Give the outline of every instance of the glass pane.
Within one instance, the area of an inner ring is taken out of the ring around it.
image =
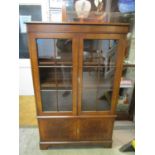
[[[42,105],[43,111],[57,111],[57,94],[56,96],[57,92],[55,91],[41,91],[41,95],[43,104]]]
[[[47,110],[48,112],[51,108],[50,107],[53,107],[53,103],[52,103],[51,102],[56,101],[54,104],[56,103],[57,106],[51,111],[55,111],[54,109],[57,108],[56,111],[67,111],[71,111],[72,109],[72,68],[64,67],[58,67],[54,68],[48,67],[50,68],[44,67],[40,67],[40,82],[41,90],[46,92],[47,90],[47,93],[44,93],[44,96],[42,96],[42,104],[45,104],[47,105],[46,106],[46,108],[49,104],[49,109],[48,108],[44,109],[44,105],[43,106],[43,110],[45,111]],[[47,99],[44,98],[48,95],[49,95]],[[53,97],[53,94],[55,94],[55,96]],[[49,98],[55,98],[53,99],[51,99]],[[48,101],[49,103],[45,103]],[[51,93],[48,92],[51,91]],[[55,93],[52,92],[54,91]]]
[[[39,68],[40,72],[40,81],[41,89],[57,89],[56,86],[56,79],[57,81],[56,76],[56,68]]]
[[[111,101],[113,84],[115,68],[116,59],[117,49],[118,42],[115,40],[84,40],[83,61],[83,81],[82,92],[83,90],[82,99],[82,111],[109,111],[111,107]]]
[[[87,89],[83,88],[82,106],[82,110],[85,111],[102,111],[106,110],[104,111],[110,110],[111,102],[110,104],[111,100],[111,90],[107,90],[102,88],[95,88]]]
[[[56,68],[57,76],[57,85],[58,89],[63,89],[68,90],[69,89],[70,90],[72,86],[72,68],[66,68],[62,67],[60,68]]]
[[[72,68],[64,67],[58,67],[54,68],[48,67],[41,67],[41,65],[39,69],[40,71],[40,81],[41,87],[42,89],[46,88],[47,90],[47,88],[52,89],[65,89],[63,90],[70,89],[71,91],[72,87]]]
[[[48,63],[52,65],[53,64],[58,64],[56,65],[65,64],[70,64],[71,66],[72,56],[72,40],[68,39],[37,39],[38,56],[39,60],[39,64],[48,64]]]
[[[57,83],[58,93],[58,97],[59,111],[71,111],[72,109],[72,68],[57,68]]]
[[[88,66],[84,66],[83,69],[83,87],[86,88],[97,87],[112,88],[113,79],[114,75],[115,67],[110,67],[107,71],[107,67],[102,66],[98,67],[94,66],[96,67],[89,66],[88,68]]]
[[[96,108],[96,101],[97,97],[95,91],[96,93],[97,89],[83,89],[82,104],[82,110],[85,111],[94,111]]]
[[[87,69],[86,65],[83,70],[83,85],[82,104],[82,110],[85,111],[99,111],[110,110],[111,101],[112,91],[112,87],[115,68],[114,67],[110,67],[112,68],[110,74],[106,74],[105,69],[105,67],[88,67]]]
[[[116,40],[84,40],[84,50],[83,55],[84,61],[84,65],[115,65],[117,47],[118,43]]]
[[[107,88],[108,89],[104,88],[99,88],[97,92],[97,102],[98,106],[97,107],[97,111],[102,111],[107,110],[105,111],[110,110],[111,106],[111,100],[112,94],[112,90]]]
[[[68,90],[64,91],[59,91],[58,94],[58,99],[59,107],[59,111],[72,111],[72,91],[66,91]]]
[[[62,111],[72,111],[72,41],[68,39],[37,39],[38,59],[39,67],[40,81],[42,104],[43,111],[53,111],[57,112]]]

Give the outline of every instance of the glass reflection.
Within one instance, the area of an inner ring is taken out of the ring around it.
[[[50,64],[64,64],[68,63],[71,64],[72,58],[72,40],[68,39],[37,39],[37,45],[38,53],[39,63],[42,64],[42,62],[47,63],[49,61]]]
[[[93,40],[87,39],[89,40],[84,40],[83,61],[83,80],[82,93],[83,91],[82,98],[82,110],[85,111],[106,111],[110,110],[111,106],[111,102],[113,85],[114,76],[116,59],[117,49],[118,45],[118,41],[116,40]]]

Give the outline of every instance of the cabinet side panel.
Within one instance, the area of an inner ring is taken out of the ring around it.
[[[115,114],[116,113],[116,109],[119,93],[120,83],[121,79],[123,66],[123,62],[125,54],[126,39],[126,35],[121,35],[121,39],[119,40],[118,51],[116,59],[116,68],[117,68],[115,72],[114,81],[113,93],[112,100],[112,106],[111,110],[112,114]]]
[[[33,81],[34,90],[36,103],[37,112],[39,115],[40,111],[42,111],[41,101],[40,90],[39,74],[38,65],[38,60],[37,51],[35,39],[35,34],[31,33],[28,33],[28,41],[29,51],[31,63],[31,69],[32,73]]]

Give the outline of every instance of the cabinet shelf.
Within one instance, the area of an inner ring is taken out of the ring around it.
[[[70,61],[63,61],[55,62],[51,60],[45,59],[46,60],[41,59],[43,60],[39,60],[39,67],[48,66],[61,66],[59,67],[64,66],[72,66],[72,62]],[[115,64],[107,65],[104,63],[94,62],[96,61],[92,62],[88,61],[90,62],[83,62],[83,67],[110,67],[108,66],[112,67],[116,67],[116,65]],[[126,66],[131,66],[133,65],[125,64],[123,65]]]
[[[83,67],[116,67],[116,65],[114,63],[109,65],[109,64],[102,63],[96,62],[84,62],[83,65]]]
[[[112,86],[106,85],[83,85],[83,88],[86,89],[105,89],[112,90]]]
[[[73,90],[69,89],[50,89],[46,88],[48,89],[43,89],[39,90],[43,92],[44,90],[45,92],[52,91],[67,91],[71,92]]]
[[[55,79],[49,77],[45,79],[41,82],[41,88],[57,88],[55,87],[60,88],[72,88],[72,83],[71,79],[63,80],[64,81],[60,80],[59,81],[58,79],[56,84]],[[92,83],[87,84],[87,83],[83,85],[83,88],[88,88],[86,89],[93,88],[99,88],[112,89],[112,85],[109,81],[107,84],[107,80],[104,84],[103,82],[98,83],[90,84]]]
[[[57,89],[61,88],[65,90],[71,89],[72,87],[71,83],[69,84],[58,83],[56,86],[55,82],[51,82],[47,81],[45,83],[44,81],[41,85],[41,88],[44,89],[48,88],[48,89],[52,88],[50,89],[55,89],[53,88]],[[100,84],[98,85],[83,85],[83,88],[86,89],[92,89],[99,88],[103,88],[111,90],[112,88],[112,86],[110,85],[105,85],[101,84],[103,85]]]
[[[39,65],[39,68],[72,68],[72,66],[60,65],[62,66],[56,65]]]
[[[123,67],[133,67],[134,69],[135,65],[136,64],[125,64],[124,62]]]
[[[57,65],[72,65],[72,62],[70,61],[58,61],[54,59],[39,59],[39,64],[40,66],[43,65],[41,66],[46,65],[54,65],[52,66]]]
[[[58,88],[63,89],[65,90],[66,89],[71,89],[72,88],[71,81],[69,81],[71,82],[66,84],[61,82],[60,82],[56,84],[57,83],[49,81],[45,81],[41,83],[41,88],[44,89],[48,88],[49,90],[49,88],[54,89],[60,89]]]
[[[135,67],[135,64],[132,62],[128,60],[124,60],[123,66],[126,67]]]

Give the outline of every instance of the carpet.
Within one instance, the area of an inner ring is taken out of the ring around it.
[[[34,96],[19,96],[19,126],[22,127],[34,127],[32,126],[36,127],[37,126],[36,111],[35,104],[35,100]]]

